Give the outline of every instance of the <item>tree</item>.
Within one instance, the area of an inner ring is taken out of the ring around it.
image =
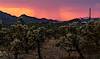
[[[29,42],[28,40],[28,45],[31,50],[35,49],[33,48],[37,49],[38,57],[39,59],[43,59],[41,52],[41,47],[45,39],[45,29],[43,27],[39,27],[35,29],[34,30],[33,25],[28,32],[27,34],[29,34],[25,37],[28,37]]]
[[[37,51],[39,59],[43,59],[41,52],[41,46],[44,41],[45,37],[45,30],[43,28],[39,28],[37,33],[36,34],[35,38],[34,38],[37,44]]]
[[[84,47],[84,52],[86,52],[88,54],[93,54],[98,53],[98,52],[100,48],[100,43],[99,45],[100,39],[100,30],[99,32],[100,26],[95,25],[97,26],[89,26],[88,24],[86,29],[88,29],[81,32],[83,33],[81,35],[84,39],[84,44],[82,44],[83,49]],[[94,51],[95,51],[95,52],[94,53]]]
[[[65,39],[62,40],[56,45],[59,46],[65,49],[69,54],[70,57],[70,52],[74,52],[72,51],[76,52],[75,51],[80,55],[80,58],[84,58],[81,48],[81,39],[80,35],[77,34],[77,30],[75,28],[71,28],[70,30],[69,28],[69,32],[65,34]]]
[[[27,26],[21,25],[22,24],[18,24],[13,27],[9,28],[9,32],[8,30],[6,34],[4,34],[4,38],[6,39],[5,44],[6,42],[6,47],[10,47],[8,49],[9,52],[13,54],[15,59],[18,59],[18,56],[23,53],[24,53],[24,50],[27,55],[26,51],[27,52],[29,50],[28,43],[28,39],[27,34],[28,36],[27,32],[28,32]]]

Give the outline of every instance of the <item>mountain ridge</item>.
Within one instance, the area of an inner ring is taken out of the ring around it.
[[[18,20],[21,21],[21,19],[24,24],[37,23],[75,23],[76,21],[77,25],[79,23],[84,23],[93,22],[98,19],[100,19],[100,18],[91,18],[91,20],[88,19],[90,18],[75,18],[68,21],[60,21],[51,19],[41,18],[40,18],[29,16],[25,14],[20,15],[19,17],[9,14],[5,12],[0,11],[0,23],[5,24],[3,25],[8,25],[15,24]]]
[[[14,24],[14,23],[18,21],[16,20],[20,20],[20,19],[24,21],[25,24],[34,23],[45,23],[49,22],[54,23],[59,22],[59,21],[51,19],[42,18],[38,18],[30,16],[23,14],[18,17],[16,16],[14,16],[5,12],[0,11],[0,20],[2,20],[2,23],[6,25]]]

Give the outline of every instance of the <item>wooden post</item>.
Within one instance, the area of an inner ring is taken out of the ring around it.
[[[89,20],[91,20],[91,8],[89,8]]]

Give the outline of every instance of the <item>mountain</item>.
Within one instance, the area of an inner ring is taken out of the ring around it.
[[[25,24],[34,23],[58,23],[59,21],[51,19],[41,18],[41,19],[34,17],[28,16],[24,14],[20,16],[19,19],[20,20]]]
[[[75,26],[87,24],[94,23],[98,23],[99,22],[100,24],[100,18],[93,18],[89,19],[88,17],[86,18],[77,18],[67,21],[62,22],[62,24],[66,25]]]
[[[14,24],[18,21],[19,21],[24,24],[37,23],[61,23],[67,25],[65,24],[70,25],[75,25],[79,24],[77,25],[81,24],[85,24],[93,22],[97,22],[100,21],[100,18],[91,18],[91,20],[88,18],[77,18],[67,21],[62,22],[60,21],[50,19],[42,18],[41,19],[34,17],[28,16],[24,14],[18,17],[14,16],[4,12],[0,11],[0,24],[3,23],[1,24],[8,25]]]
[[[39,19],[35,17],[28,16],[24,14],[22,15],[17,19],[20,20],[25,24],[34,23],[46,23],[50,21],[47,19]]]
[[[4,12],[0,11],[0,20],[3,24],[7,25],[14,24],[16,21],[17,17],[15,16],[13,16]]]
[[[50,19],[42,18],[41,19],[34,17],[28,16],[24,14],[18,17],[10,15],[10,14],[0,11],[0,23],[4,24],[5,25],[15,24],[17,21],[20,21],[25,24],[34,23],[46,23],[50,22],[51,23],[56,23],[60,21]]]

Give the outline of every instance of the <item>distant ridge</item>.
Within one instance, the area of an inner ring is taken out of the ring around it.
[[[78,24],[81,23],[85,23],[94,22],[100,20],[100,18],[91,18],[91,20],[88,19],[90,18],[77,18],[67,21],[60,21],[51,19],[41,18],[42,19],[39,18],[28,16],[24,14],[20,15],[22,16],[17,17],[12,15],[5,12],[0,11],[0,23],[4,24],[5,25],[9,25],[14,24],[18,21],[22,21],[24,24],[37,23],[74,23]]]
[[[51,19],[41,18],[41,19],[34,17],[28,16],[24,14],[20,15],[22,16],[17,17],[12,15],[5,12],[0,11],[0,21],[2,21],[2,23],[6,25],[14,24],[18,21],[16,20],[22,20],[25,24],[34,23],[49,23],[47,22],[55,23],[59,22],[59,21]]]
[[[3,24],[8,25],[13,24],[17,21],[16,20],[14,20],[18,18],[15,16],[10,15],[10,14],[0,11],[0,20],[1,20]]]

